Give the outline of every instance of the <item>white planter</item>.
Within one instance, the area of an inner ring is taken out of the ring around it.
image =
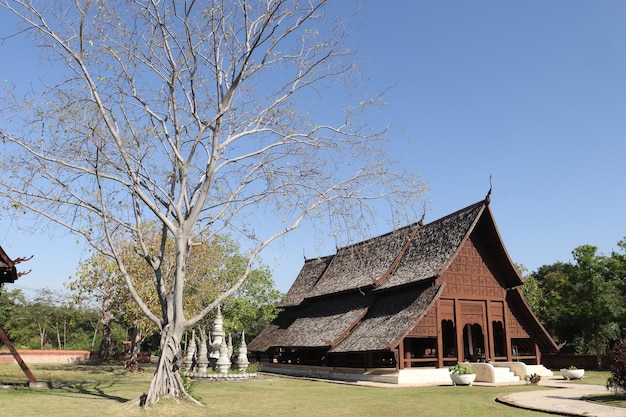
[[[560,371],[564,379],[569,379],[567,380],[576,379],[582,379],[584,375],[584,369],[574,369],[562,368]]]
[[[476,377],[476,374],[456,374],[450,373],[450,377],[454,385],[471,385],[474,381]]]

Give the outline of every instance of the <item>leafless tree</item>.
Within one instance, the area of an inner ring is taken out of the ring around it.
[[[161,353],[147,398],[148,405],[163,397],[188,398],[175,363],[181,354],[180,341],[185,330],[198,322],[243,283],[258,255],[267,245],[298,227],[306,218],[341,236],[353,235],[380,220],[376,210],[384,209],[382,217],[396,223],[417,218],[422,204],[416,204],[425,187],[415,175],[400,172],[384,156],[384,132],[370,130],[365,122],[366,108],[380,104],[377,96],[355,99],[358,57],[345,48],[345,31],[340,20],[329,14],[326,0],[185,0],[62,1],[0,0],[1,5],[20,19],[20,33],[40,45],[51,71],[27,93],[19,87],[5,90],[1,112],[7,123],[0,132],[3,143],[1,196],[16,212],[27,213],[61,226],[83,237],[96,250],[115,259],[136,302],[161,331]],[[195,316],[187,317],[184,308],[185,267],[198,235],[226,233],[234,234],[250,252],[248,266],[237,282]],[[138,251],[154,271],[154,283],[160,302],[160,311],[152,311],[135,289],[128,269],[113,244],[120,235],[134,239]],[[176,246],[175,273],[170,281],[162,271],[166,237],[174,238]],[[148,222],[159,223],[162,235],[160,248],[150,248],[141,227]]]

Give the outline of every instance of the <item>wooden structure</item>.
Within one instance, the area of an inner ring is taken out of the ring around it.
[[[21,276],[29,272],[23,273],[18,273],[15,265],[29,259],[23,258],[18,258],[14,260],[10,259],[4,250],[0,246],[0,288],[6,283],[13,283]],[[0,341],[5,344],[21,368],[31,384],[36,384],[37,380],[36,379],[13,345],[2,327],[2,323],[0,323]]]
[[[339,249],[335,255],[307,260],[281,305],[285,309],[248,346],[250,351],[267,353],[273,362],[340,367],[378,368],[445,367],[463,361],[522,361],[530,365],[540,364],[542,351],[557,351],[557,346],[529,308],[519,288],[524,283],[503,244],[490,209],[488,195],[486,199],[426,225],[421,222],[404,227],[387,234]]]

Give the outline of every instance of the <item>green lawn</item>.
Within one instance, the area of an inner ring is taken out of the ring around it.
[[[589,397],[589,400],[608,405],[626,408],[626,395],[622,394],[617,394],[607,391],[607,394],[601,395],[596,395]],[[605,385],[607,380],[610,375],[610,371],[595,371],[585,370],[585,377],[581,380],[575,381],[575,383],[586,384]]]
[[[611,375],[610,371],[585,370],[584,378],[580,380],[572,380],[573,383],[583,384],[600,385],[605,386],[607,380]],[[555,376],[559,376],[560,374],[559,370],[553,370]]]
[[[21,416],[138,416],[142,415],[159,416],[173,415],[198,416],[343,416],[347,417],[378,416],[412,416],[419,415],[433,417],[462,415],[466,416],[531,417],[548,416],[541,413],[512,408],[495,402],[495,397],[506,392],[537,389],[532,386],[505,387],[451,386],[412,388],[380,388],[286,378],[264,375],[256,380],[232,382],[195,382],[192,393],[204,403],[204,407],[163,401],[146,412],[135,405],[135,400],[148,389],[151,370],[138,374],[126,374],[121,365],[113,364],[96,365],[32,366],[32,370],[39,381],[50,381],[53,388],[36,390],[23,387],[0,389],[0,400],[2,415]],[[18,366],[0,366],[0,383],[25,381]]]

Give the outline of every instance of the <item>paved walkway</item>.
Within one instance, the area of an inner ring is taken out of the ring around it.
[[[598,385],[589,385],[576,383],[556,377],[542,378],[540,385],[551,389],[510,393],[498,397],[498,401],[517,407],[568,416],[603,417],[626,417],[626,408],[608,406],[583,400],[583,397],[596,394],[608,394],[606,387]]]

